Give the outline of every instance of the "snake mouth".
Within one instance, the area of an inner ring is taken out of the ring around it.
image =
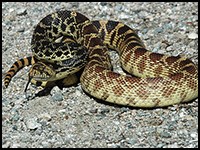
[[[37,81],[46,81],[51,79],[52,77],[53,76],[48,76],[44,73],[40,74],[39,74],[32,77],[31,78]]]

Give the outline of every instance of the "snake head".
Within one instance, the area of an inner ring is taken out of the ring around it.
[[[54,79],[55,79],[56,73],[53,68],[51,64],[48,64],[48,65],[42,62],[38,62],[34,64],[33,64],[29,72],[29,79],[27,83],[25,89],[25,93],[27,89],[29,84],[30,83],[32,79],[36,81],[50,81]]]
[[[52,64],[48,64],[48,65],[42,62],[38,62],[34,64],[33,65],[30,70],[29,73],[29,78],[32,79],[33,79],[37,81],[48,81],[53,80],[53,77],[54,79],[56,73],[51,65]]]

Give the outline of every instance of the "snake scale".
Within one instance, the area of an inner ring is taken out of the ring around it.
[[[77,81],[76,72],[84,68],[80,78],[81,85],[84,91],[94,97],[112,103],[136,107],[161,107],[190,101],[198,97],[198,70],[196,65],[190,60],[184,57],[178,56],[170,56],[149,51],[145,47],[143,43],[135,31],[123,23],[114,21],[91,21],[85,16],[75,11],[69,11],[65,10],[52,13],[48,15],[39,22],[34,31],[31,46],[33,52],[33,56],[21,59],[15,62],[5,76],[4,81],[5,88],[7,87],[12,78],[19,70],[25,66],[32,65],[29,74],[29,79],[33,83],[37,85],[49,86],[57,81],[60,81],[67,85],[70,85]],[[123,69],[133,75],[123,75],[112,71],[108,48],[114,49],[119,53],[121,65]]]

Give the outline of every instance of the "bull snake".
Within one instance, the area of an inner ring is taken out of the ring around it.
[[[31,46],[33,52],[33,56],[21,59],[15,62],[5,76],[4,81],[5,88],[8,86],[12,78],[19,70],[25,66],[32,65],[29,74],[29,79],[32,83],[46,87],[50,87],[55,86],[57,81],[61,81],[64,85],[70,85],[77,82],[76,72],[84,67],[80,80],[83,90],[94,97],[108,102],[135,107],[162,107],[189,101],[198,97],[198,72],[197,68],[193,62],[185,57],[177,56],[170,56],[151,52],[146,49],[143,43],[134,30],[121,22],[111,21],[91,21],[83,15],[74,11],[59,11],[48,15],[39,22],[34,31]],[[121,74],[113,72],[108,52],[108,48],[116,49],[119,54],[122,68],[134,76]]]

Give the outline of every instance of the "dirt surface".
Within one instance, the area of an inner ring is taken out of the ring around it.
[[[28,80],[28,66],[17,73],[6,90],[2,88],[2,147],[65,147],[139,147],[143,148],[152,147],[179,147],[198,147],[198,104],[197,99],[190,103],[171,106],[166,108],[148,109],[139,109],[109,104],[91,97],[82,90],[80,84],[61,90],[56,87],[52,90],[50,95],[29,100],[26,99],[23,91]],[[142,39],[149,50],[156,52],[174,55],[184,55],[191,59],[198,65],[198,3],[132,3],[80,2],[63,3],[58,2],[48,3],[27,2],[29,3],[15,2],[2,2],[2,71],[3,75],[16,60],[23,57],[31,55],[30,44],[31,39],[34,28],[39,21],[48,14],[58,10],[66,9],[79,11],[92,20],[107,19],[120,21],[137,30],[139,35]],[[35,93],[41,89],[34,86],[29,86],[28,93]],[[117,54],[112,52],[113,64],[119,64]]]

